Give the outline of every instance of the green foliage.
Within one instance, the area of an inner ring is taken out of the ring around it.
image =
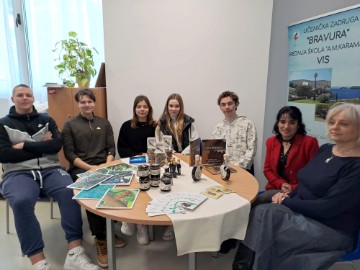
[[[69,32],[68,39],[61,40],[55,44],[55,48],[53,51],[58,55],[54,60],[56,63],[55,68],[58,72],[59,77],[63,82],[63,83],[69,87],[73,87],[77,81],[79,87],[84,86],[90,82],[91,77],[95,76],[97,71],[94,67],[93,52],[98,53],[96,49],[90,47],[85,43],[78,40],[76,32]]]
[[[312,87],[306,86],[300,86],[296,87],[296,88],[295,92],[297,96],[302,97],[311,98],[314,94],[314,93],[311,88]]]
[[[327,95],[322,94],[318,96],[317,97],[317,101],[319,101],[321,103],[329,103],[330,99],[331,98]]]

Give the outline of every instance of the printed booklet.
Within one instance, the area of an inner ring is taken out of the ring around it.
[[[116,173],[118,174],[112,176],[108,179],[100,183],[102,184],[99,185],[130,185],[134,175],[134,172],[132,171],[120,171]]]
[[[101,199],[108,190],[114,188],[115,186],[116,185],[109,186],[111,185],[98,185],[88,190],[82,190],[73,197],[73,199],[97,199],[97,200]]]
[[[97,208],[118,209],[132,209],[140,190],[138,189],[109,189],[100,200],[96,206]]]

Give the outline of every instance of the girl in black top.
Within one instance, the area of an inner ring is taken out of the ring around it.
[[[133,118],[123,123],[120,129],[117,146],[118,152],[120,157],[123,158],[132,156],[142,154],[147,152],[147,137],[155,137],[155,132],[156,122],[153,118],[153,109],[148,98],[144,95],[140,95],[135,98],[133,108]]]
[[[117,146],[119,155],[121,158],[130,157],[136,155],[140,155],[147,152],[147,137],[155,137],[155,131],[156,123],[153,118],[153,110],[149,100],[146,96],[140,95],[135,98],[133,108],[133,118],[123,123],[120,129]],[[148,230],[147,225],[137,225],[138,230],[137,235],[137,240],[139,244],[145,245],[149,243]],[[127,235],[133,235],[136,225],[124,222],[123,221],[121,229],[122,232]]]

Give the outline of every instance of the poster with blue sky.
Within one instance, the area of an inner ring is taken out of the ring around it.
[[[288,104],[299,107],[303,114],[304,121],[309,135],[316,137],[320,144],[328,142],[325,136],[325,118],[328,110],[335,102],[343,102],[360,103],[360,5],[350,7],[293,24],[288,27]]]

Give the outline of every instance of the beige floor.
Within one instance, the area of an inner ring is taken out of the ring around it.
[[[173,241],[168,242],[161,239],[164,228],[158,226],[155,230],[155,240],[148,245],[144,246],[138,245],[135,236],[131,237],[126,237],[129,242],[127,246],[116,250],[117,256],[117,269],[126,270],[161,270],[165,269],[178,270],[186,270],[188,266],[188,256],[183,256],[177,257],[175,242]],[[61,269],[64,262],[66,251],[66,245],[60,224],[59,211],[55,202],[55,219],[50,219],[50,202],[42,201],[37,203],[36,211],[42,227],[45,244],[45,252],[54,270]],[[15,231],[11,209],[10,212],[10,234],[6,234],[5,217],[5,201],[0,199],[0,270],[10,269],[23,270],[32,269],[27,257],[22,257],[17,237]],[[235,251],[235,250],[226,255],[219,255],[219,258],[212,258],[210,253],[197,253],[197,270],[227,269],[230,270]],[[85,215],[83,215],[84,225],[84,245],[89,254],[92,259],[96,259],[96,253],[86,220]],[[352,267],[343,264],[339,264],[331,268],[331,270],[352,269]],[[119,231],[118,224],[115,228]]]

